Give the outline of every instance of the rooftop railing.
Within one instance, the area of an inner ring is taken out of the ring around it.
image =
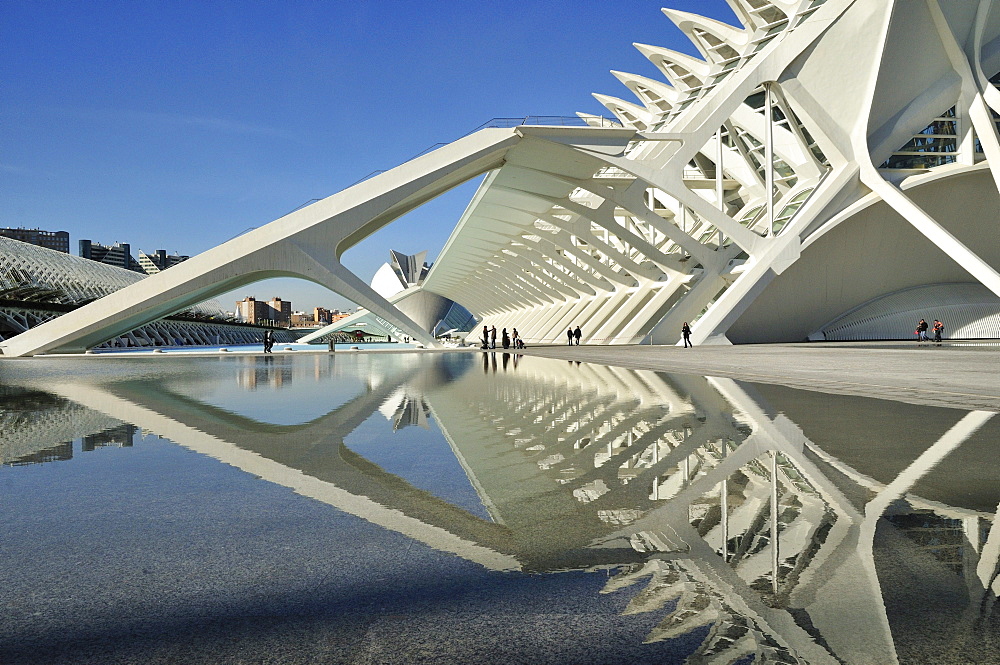
[[[494,118],[471,130],[467,135],[486,128],[512,128],[520,126],[575,126],[580,127],[591,126],[612,128],[617,127],[623,127],[619,121],[601,116],[590,116],[583,118],[576,116],[526,116],[522,117],[502,117]]]

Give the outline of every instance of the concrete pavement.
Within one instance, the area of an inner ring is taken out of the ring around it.
[[[894,342],[866,343],[830,343],[710,346],[688,348],[665,346],[549,346],[528,348],[525,354],[638,369],[710,375],[821,391],[856,395],[947,407],[1000,411],[1000,342],[946,342],[941,345]]]

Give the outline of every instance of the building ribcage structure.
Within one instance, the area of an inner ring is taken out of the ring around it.
[[[613,71],[638,101],[594,95],[632,135],[623,146],[562,146],[558,140],[511,156],[484,180],[423,287],[448,296],[482,317],[484,326],[516,328],[527,343],[565,341],[567,328],[581,327],[584,343],[677,343],[682,323],[692,324],[695,344],[824,339],[839,319],[865,307],[877,312],[852,329],[851,338],[901,337],[895,295],[906,290],[916,318],[942,298],[961,303],[947,313],[969,336],[1000,336],[1000,254],[990,216],[998,201],[989,155],[999,151],[994,118],[1000,95],[988,79],[1000,65],[996,46],[1000,25],[994,3],[862,2],[851,0],[729,0],[743,27],[739,28],[676,10],[662,10],[696,45],[700,58],[653,46],[637,45],[664,80]],[[606,118],[580,114],[594,128],[608,126]],[[539,128],[521,127],[522,134],[539,136]],[[978,202],[966,209],[971,189]],[[970,284],[979,289],[969,302]]]
[[[420,289],[456,301],[481,319],[480,326],[515,329],[528,344],[566,340],[566,329],[580,326],[584,342],[678,344],[682,323],[691,323],[694,344],[897,338],[913,334],[910,319],[946,317],[946,336],[1000,337],[1000,244],[996,240],[1000,147],[995,118],[1000,114],[1000,93],[993,83],[1000,68],[1000,8],[995,0],[944,3],[932,0],[729,0],[742,28],[668,9],[664,13],[695,43],[701,58],[643,44],[637,47],[659,71],[662,80],[615,72],[638,102],[597,95],[617,121],[582,113],[580,127],[524,124],[487,127],[247,233],[88,306],[0,343],[5,356],[81,350],[236,287],[267,277],[290,276],[312,280],[348,297],[404,335],[432,347],[433,336],[341,264],[343,252],[420,205],[463,182],[486,175]]]

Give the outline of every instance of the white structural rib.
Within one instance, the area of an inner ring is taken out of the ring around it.
[[[644,130],[649,128],[651,124],[652,116],[647,108],[626,101],[619,98],[600,94],[593,94],[594,98],[603,105],[622,122],[623,126],[632,127],[640,130]]]
[[[705,60],[718,64],[726,63],[739,56],[740,52],[748,44],[749,36],[746,30],[736,28],[725,23],[687,12],[666,8],[660,10],[690,38],[702,54]]]
[[[288,215],[153,276],[4,342],[0,347],[7,356],[25,356],[53,350],[82,350],[156,319],[238,287],[268,277],[297,276],[319,283],[351,299],[429,346],[435,340],[340,263],[342,253],[388,223],[443,192],[501,164],[507,149],[520,139],[513,129],[485,129]]]
[[[633,45],[662,72],[674,88],[682,92],[699,87],[703,84],[710,71],[710,65],[704,61],[691,56],[661,47],[637,43]]]
[[[611,74],[617,78],[637,96],[649,112],[658,113],[669,112],[681,97],[680,93],[666,83],[645,77],[624,72],[612,70]],[[609,100],[613,99],[605,96],[604,99]],[[603,100],[598,96],[599,102]]]

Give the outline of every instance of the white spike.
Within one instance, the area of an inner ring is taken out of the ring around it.
[[[661,113],[670,110],[682,98],[681,94],[670,85],[660,81],[629,73],[612,70],[612,74],[635,94],[652,113]]]
[[[763,0],[763,4],[750,2],[750,0],[729,0],[730,4],[751,31],[756,30],[765,25],[771,22],[765,19],[761,12],[774,8],[787,16],[791,14],[791,9],[794,5],[798,4],[798,0],[787,1],[773,0]],[[737,5],[741,7],[737,11]]]
[[[728,24],[687,12],[665,8],[661,10],[680,30],[686,34],[707,59],[719,60],[719,56],[713,53],[713,45],[708,43],[694,31],[697,29],[711,35],[720,41],[728,45],[735,51],[741,53],[749,41],[750,36],[747,30],[736,28]]]
[[[611,96],[594,93],[593,96],[622,122],[624,126],[634,128],[640,131],[644,131],[652,125],[653,119],[646,108],[631,103]]]
[[[753,30],[755,26],[747,9],[742,0],[725,0],[732,10],[738,19],[744,26],[744,27],[749,33]]]
[[[664,74],[675,88],[681,91],[700,86],[709,74],[711,67],[706,61],[665,48],[638,43],[633,45]],[[698,81],[685,80],[688,76],[679,74],[671,65],[681,69]]]

